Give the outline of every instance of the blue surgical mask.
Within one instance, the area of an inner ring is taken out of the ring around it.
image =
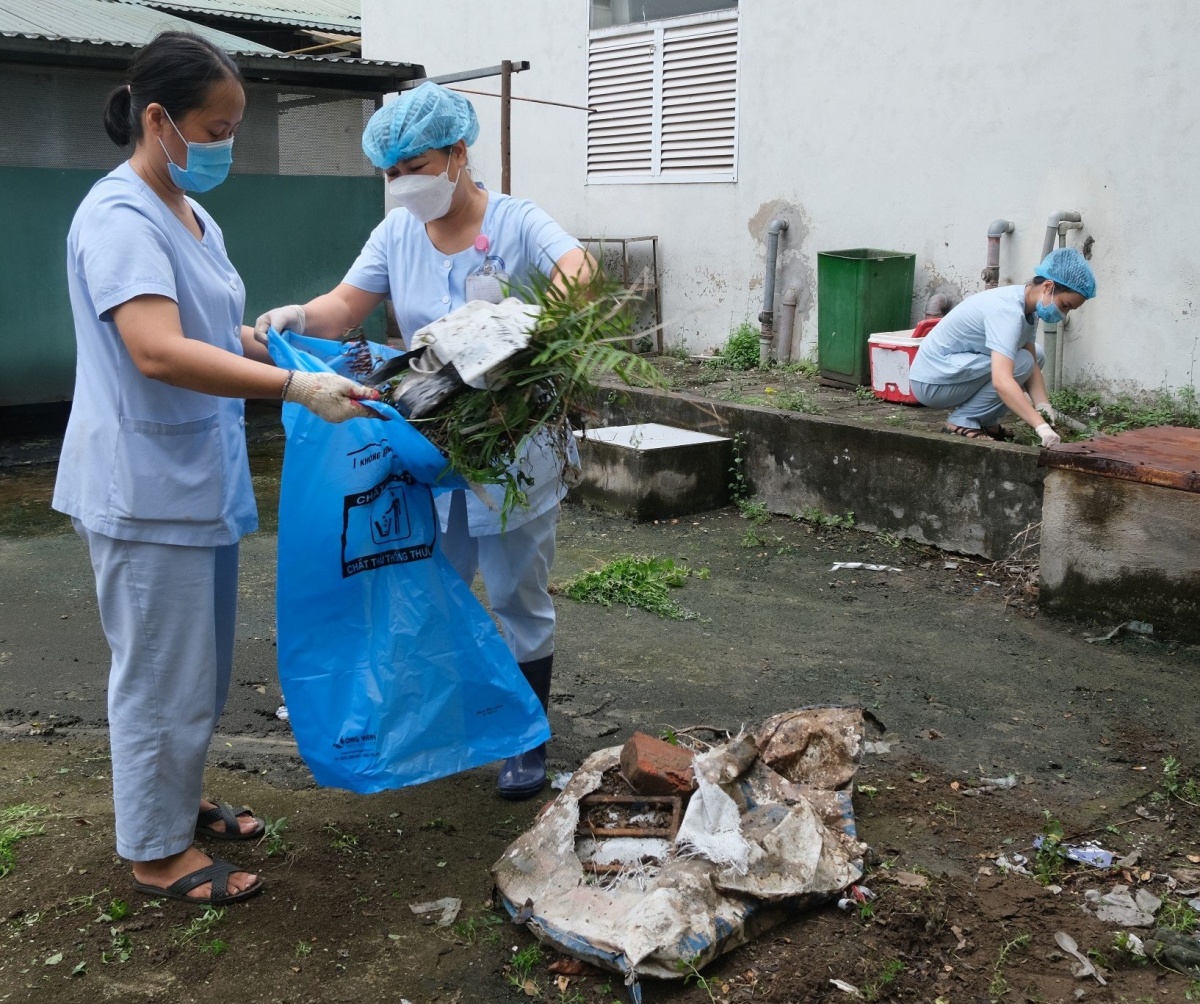
[[[1042,321],[1048,324],[1056,324],[1061,322],[1064,318],[1064,314],[1052,298],[1049,304],[1044,304],[1039,300],[1035,307],[1036,314]]]
[[[164,112],[177,133],[187,146],[187,167],[182,169],[174,163],[160,138],[160,142],[168,158],[168,168],[171,179],[180,189],[200,193],[209,191],[227,179],[232,162],[233,138],[214,142],[202,143],[187,141],[164,108]]]

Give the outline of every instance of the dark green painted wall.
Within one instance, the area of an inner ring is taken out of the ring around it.
[[[212,214],[224,232],[227,248],[247,287],[247,323],[264,310],[285,303],[302,302],[337,285],[382,216],[382,193],[376,177],[322,177],[251,175],[237,175],[199,200]],[[0,245],[0,406],[69,400],[73,390],[75,357],[74,330],[66,284],[66,238],[76,207],[102,171],[0,168],[0,225],[6,231]],[[386,334],[382,307],[366,323],[367,336],[381,341]]]

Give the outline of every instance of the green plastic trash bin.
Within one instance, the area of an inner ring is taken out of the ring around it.
[[[818,362],[822,381],[849,386],[870,385],[868,338],[871,333],[909,328],[916,255],[868,248],[818,252]]]

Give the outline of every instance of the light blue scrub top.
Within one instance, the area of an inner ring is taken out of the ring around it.
[[[360,289],[389,296],[406,346],[418,330],[464,304],[466,277],[481,266],[486,256],[499,256],[514,286],[528,286],[535,272],[549,276],[558,259],[581,245],[534,203],[490,191],[481,231],[490,241],[486,254],[473,248],[446,256],[431,243],[423,224],[404,209],[393,209],[373,232],[343,281]],[[512,529],[549,511],[566,494],[558,454],[546,438],[534,439],[518,462],[534,484],[527,488],[529,506],[512,510],[505,525]],[[468,491],[465,496],[471,536],[501,533],[503,526],[498,510],[504,496],[502,487],[486,486],[498,506],[495,512]],[[452,495],[445,492],[436,498],[443,529],[447,526]],[[574,453],[574,437],[567,446]]]
[[[931,385],[949,385],[973,381],[991,373],[991,355],[993,351],[1015,360],[1017,353],[1023,346],[1035,343],[1037,323],[1026,317],[1024,310],[1025,285],[1013,285],[986,290],[966,298],[943,318],[922,341],[910,372],[910,380]]]
[[[77,341],[77,373],[73,403],[59,464],[52,507],[80,520],[89,530],[117,539],[196,546],[227,546],[258,527],[247,456],[243,401],[182,389],[145,377],[137,369],[110,315],[114,308],[143,293],[168,297],[177,303],[184,335],[240,355],[245,288],[226,253],[220,229],[206,211],[189,199],[205,233],[198,241],[126,162],[95,184],[75,214],[67,241],[67,272]]]

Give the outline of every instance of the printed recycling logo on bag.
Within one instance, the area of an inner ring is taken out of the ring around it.
[[[550,737],[545,715],[491,618],[440,550],[433,492],[463,487],[462,480],[447,474],[444,456],[390,407],[372,405],[390,420],[354,419],[334,426],[295,404],[285,404],[283,418],[287,437],[279,510],[277,597],[277,645],[280,679],[298,747],[318,783],[364,793],[421,783],[529,750]],[[269,350],[278,365],[301,370],[345,370],[348,349],[340,342],[271,333]],[[372,346],[373,352],[394,353],[385,346]]]

